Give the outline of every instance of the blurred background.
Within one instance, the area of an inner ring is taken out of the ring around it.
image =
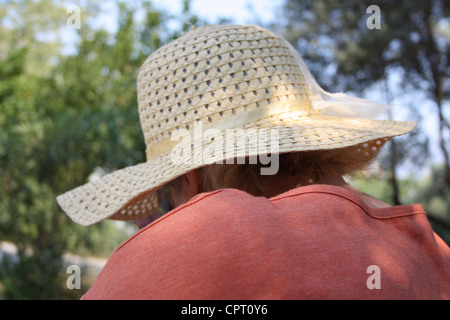
[[[392,205],[422,203],[435,232],[450,244],[450,66],[450,6],[447,0],[414,1],[306,0],[230,0],[78,1],[26,0],[10,1],[0,0],[0,299],[78,299],[87,291],[111,252],[137,230],[132,223],[105,221],[87,228],[75,224],[64,214],[55,201],[57,195],[114,170],[145,161],[145,149],[137,111],[136,78],[138,69],[148,55],[164,44],[195,26],[207,24],[258,24],[282,35],[298,49],[319,84],[330,93],[343,91],[393,106],[389,116],[397,120],[417,120],[419,124],[413,133],[397,138],[386,145],[373,167],[350,180],[352,184]],[[81,266],[81,289],[68,289],[67,265]],[[379,20],[370,9],[370,4],[379,6]]]

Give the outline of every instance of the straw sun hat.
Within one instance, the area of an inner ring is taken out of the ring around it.
[[[158,210],[159,203],[154,191],[166,183],[189,171],[220,160],[261,154],[330,149],[361,145],[355,157],[363,157],[375,152],[391,137],[407,133],[414,128],[416,122],[374,120],[387,106],[342,94],[330,94],[321,89],[314,80],[297,51],[286,40],[258,26],[242,26],[218,25],[201,27],[190,31],[151,54],[140,68],[137,82],[139,115],[146,145],[147,162],[115,171],[57,197],[58,203],[74,221],[82,225],[90,225],[105,219],[129,220],[139,218]]]

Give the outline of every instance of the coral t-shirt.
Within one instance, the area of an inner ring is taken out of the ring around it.
[[[272,198],[256,197],[235,189],[226,189],[200,194],[138,232],[114,251],[98,278],[82,299],[222,299],[226,300],[249,299],[450,299],[450,249],[432,230],[422,206],[417,204],[378,209],[370,208],[352,191],[339,187],[327,185],[314,185],[297,188]]]

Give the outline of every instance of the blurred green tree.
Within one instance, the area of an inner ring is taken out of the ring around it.
[[[25,47],[28,49],[28,56],[25,63],[25,71],[29,73],[42,75],[47,74],[50,69],[54,59],[59,52],[62,44],[62,31],[61,26],[65,25],[66,17],[66,8],[50,0],[41,0],[37,1],[29,0],[20,0],[16,1],[0,1],[0,59],[5,59],[9,50]]]
[[[95,29],[88,24],[90,13],[97,14],[101,3],[89,3],[89,7],[81,8],[82,17],[74,54],[60,55],[61,44],[58,38],[51,38],[66,27],[67,12],[65,7],[48,0],[33,1],[23,0],[6,7],[0,6],[0,35],[8,35],[0,38],[0,189],[0,240],[13,242],[17,247],[17,259],[4,258],[0,266],[0,282],[3,287],[3,297],[10,299],[48,299],[79,298],[88,288],[84,287],[80,290],[69,290],[65,287],[67,275],[61,256],[68,251],[83,253],[109,255],[114,248],[129,236],[129,232],[117,228],[114,221],[105,221],[89,228],[84,228],[72,222],[57,205],[55,199],[57,195],[85,183],[97,175],[144,161],[144,143],[137,110],[136,83],[137,72],[147,55],[181,32],[172,30],[168,27],[170,19],[178,19],[154,8],[149,0],[137,4],[115,1],[118,11],[117,31],[113,32],[101,28]],[[201,25],[201,20],[190,12],[190,1],[184,1],[181,30],[186,30],[190,24]],[[137,12],[143,18],[138,21]]]

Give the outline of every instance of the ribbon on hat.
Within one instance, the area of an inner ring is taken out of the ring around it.
[[[251,122],[261,120],[267,117],[288,112],[295,112],[296,116],[303,115],[307,115],[312,109],[311,101],[309,100],[297,98],[293,98],[286,101],[278,101],[256,109],[251,110],[229,117],[206,124],[202,126],[202,132],[211,129],[223,130],[241,127]],[[147,159],[157,156],[174,148],[180,142],[176,140],[165,140],[158,143],[152,144],[146,151],[146,155]],[[177,129],[191,136],[193,135],[193,130],[181,129]]]
[[[283,40],[293,56],[296,60],[309,87],[313,97],[312,106],[315,110],[319,110],[325,115],[341,117],[359,118],[371,120],[375,120],[379,115],[391,108],[391,105],[381,104],[368,100],[347,95],[343,93],[329,93],[322,89],[317,83],[310,72],[300,54],[287,40],[280,36],[281,39]]]

